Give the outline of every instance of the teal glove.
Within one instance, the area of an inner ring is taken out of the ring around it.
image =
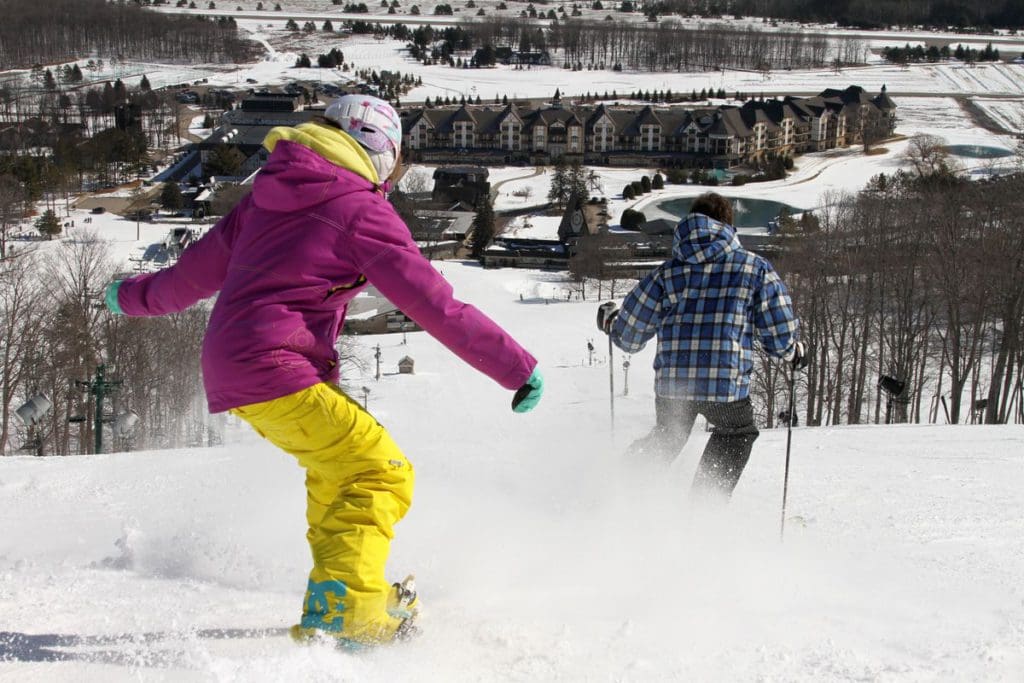
[[[120,315],[124,314],[118,302],[118,292],[121,282],[120,280],[111,283],[106,287],[105,296],[105,304],[108,310],[115,314]]]
[[[512,408],[514,412],[519,413],[529,412],[539,403],[543,390],[544,381],[539,369],[535,367],[531,375],[525,384],[516,391],[512,403]]]

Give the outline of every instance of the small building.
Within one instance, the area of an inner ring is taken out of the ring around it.
[[[349,302],[343,332],[345,334],[376,334],[416,332],[423,330],[415,322],[403,313],[374,288],[370,286]]]
[[[400,375],[401,374],[414,374],[414,361],[410,356],[406,356],[399,360],[398,365]]]
[[[416,208],[414,212],[416,220],[407,222],[414,240],[424,256],[431,260],[453,258],[457,257],[472,227],[475,213],[468,211],[449,211]]]
[[[525,239],[497,237],[487,248],[482,255],[482,265],[487,268],[515,267],[548,270],[564,270],[568,268],[569,253],[568,248],[559,240]]]
[[[490,191],[490,184],[488,180],[489,172],[487,168],[480,166],[447,166],[436,169],[433,175],[434,183],[432,194],[432,201],[448,205],[452,205],[462,202],[475,209],[482,200],[488,198]]]
[[[592,235],[608,230],[608,221],[607,200],[595,197],[588,200],[584,198],[573,198],[567,207],[558,229],[558,237],[564,242],[568,242],[584,233]]]
[[[279,92],[259,91],[251,94],[242,101],[240,109],[245,112],[294,112],[303,110],[303,97],[301,92]]]

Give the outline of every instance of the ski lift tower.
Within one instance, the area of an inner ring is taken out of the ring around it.
[[[104,417],[104,400],[111,391],[119,388],[124,383],[120,380],[107,380],[105,376],[105,364],[97,365],[96,373],[93,379],[84,381],[76,380],[74,384],[95,397],[94,430],[94,439],[95,453],[102,453],[102,428],[104,421],[113,421]],[[73,421],[84,421],[84,417],[79,417],[79,419],[69,418]]]

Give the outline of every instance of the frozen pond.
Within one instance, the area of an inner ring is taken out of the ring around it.
[[[732,205],[734,213],[734,226],[743,228],[766,227],[779,216],[780,211],[785,208],[792,214],[798,214],[806,210],[784,203],[770,200],[739,197],[727,197]],[[676,197],[658,202],[654,205],[660,210],[677,218],[681,218],[689,213],[690,207],[697,195],[690,197]]]
[[[950,154],[961,157],[982,159],[1001,158],[1011,156],[1015,153],[1005,148],[980,145],[950,145],[945,148]]]

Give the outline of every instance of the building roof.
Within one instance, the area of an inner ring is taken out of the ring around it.
[[[489,171],[485,166],[462,165],[453,165],[451,166],[444,166],[436,168],[433,175],[435,179],[445,176],[464,175],[481,175],[486,179],[489,175]]]

